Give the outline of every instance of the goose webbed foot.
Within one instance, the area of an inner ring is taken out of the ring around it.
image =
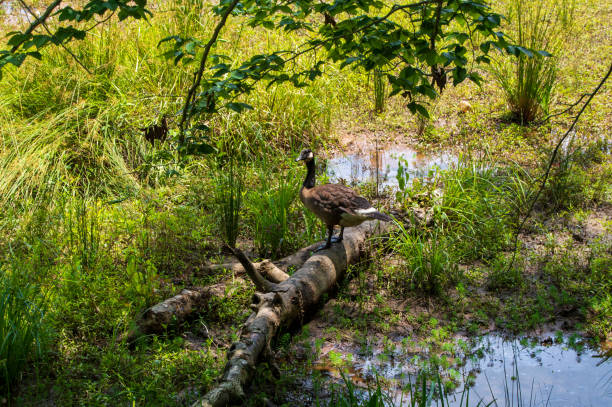
[[[334,243],[341,242],[343,240],[343,236],[344,228],[342,225],[341,230],[339,236],[331,238],[331,242]]]
[[[321,250],[327,249],[331,247],[331,244],[333,240],[332,238],[333,232],[333,225],[328,225],[328,236],[325,244],[315,249],[313,252],[317,252]]]
[[[327,243],[320,246],[313,250],[313,252],[319,252],[319,251],[327,249],[331,247],[331,244]]]

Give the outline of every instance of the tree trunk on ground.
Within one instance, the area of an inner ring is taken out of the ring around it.
[[[368,221],[357,227],[348,229],[341,244],[334,244],[331,248],[314,254],[289,278],[277,284],[265,280],[244,256],[241,261],[249,276],[261,292],[256,292],[253,297],[251,307],[254,312],[244,324],[240,339],[231,346],[228,352],[228,360],[219,384],[206,394],[204,398],[195,403],[192,407],[209,407],[224,406],[242,402],[245,396],[244,390],[250,383],[258,361],[271,357],[270,342],[279,331],[303,323],[305,317],[316,310],[323,295],[332,290],[343,277],[349,265],[356,263],[364,252],[364,244],[369,237],[384,233],[389,230],[392,224],[380,224],[376,221]]]
[[[195,287],[183,289],[180,293],[149,308],[142,314],[136,322],[136,327],[127,334],[127,338],[130,343],[141,335],[162,333],[171,324],[178,324],[183,322],[195,312],[203,309],[213,297],[224,298],[226,283],[222,282],[210,286],[202,287]],[[289,278],[285,271],[292,267],[300,267],[308,258],[314,249],[318,247],[319,243],[299,250],[295,253],[276,261],[265,260],[253,264],[258,272],[270,282],[279,283]],[[239,262],[208,266],[209,271],[233,270],[236,275],[243,275],[246,271]]]

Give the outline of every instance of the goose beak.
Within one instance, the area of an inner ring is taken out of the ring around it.
[[[296,157],[295,162],[298,162],[302,160],[301,156],[297,158]]]

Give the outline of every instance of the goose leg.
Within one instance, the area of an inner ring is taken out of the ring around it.
[[[337,237],[332,238],[332,240],[331,240],[333,243],[340,242],[343,240],[343,236],[344,226],[341,226],[341,230],[339,236]]]
[[[315,249],[314,252],[320,251],[321,250],[327,249],[331,247],[333,231],[333,225],[329,226],[328,224],[328,236],[327,241],[325,245],[322,245]]]

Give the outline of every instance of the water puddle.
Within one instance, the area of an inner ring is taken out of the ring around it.
[[[499,404],[504,404],[506,389],[510,388],[510,393],[514,392],[514,400],[520,392],[527,406],[530,399],[536,400],[531,405],[576,407],[587,406],[599,407],[612,406],[612,364],[604,362],[596,350],[583,347],[579,344],[570,347],[573,338],[565,338],[559,343],[548,338],[534,346],[524,341],[506,341],[498,336],[487,336],[480,341],[477,349],[482,358],[470,358],[464,369],[476,374],[470,396],[471,400],[493,400],[492,394]]]
[[[607,407],[612,405],[612,361],[606,362],[599,356],[598,351],[585,347],[572,336],[547,337],[538,339],[506,340],[492,333],[469,345],[460,340],[453,351],[440,354],[428,353],[416,348],[405,339],[398,342],[387,342],[383,345],[350,350],[349,346],[324,346],[321,350],[322,357],[314,364],[313,369],[324,373],[325,377],[341,383],[341,371],[358,388],[372,388],[376,382],[383,383],[384,391],[392,396],[394,406],[410,405],[409,397],[405,390],[407,386],[415,383],[418,370],[431,365],[431,359],[436,358],[438,366],[444,366],[443,380],[457,384],[457,390],[447,395],[448,407],[473,406],[483,399],[486,405],[494,400],[493,406]],[[469,389],[469,404],[461,403],[462,391],[467,382]]]
[[[399,165],[403,167],[409,176],[408,184],[415,178],[426,178],[431,176],[438,170],[443,170],[457,162],[456,157],[450,154],[434,154],[430,155],[418,152],[408,147],[396,147],[366,150],[355,153],[334,157],[326,161],[326,173],[332,182],[336,182],[342,179],[352,185],[364,182],[376,182],[378,177],[378,183],[380,187],[398,185],[397,177]]]

